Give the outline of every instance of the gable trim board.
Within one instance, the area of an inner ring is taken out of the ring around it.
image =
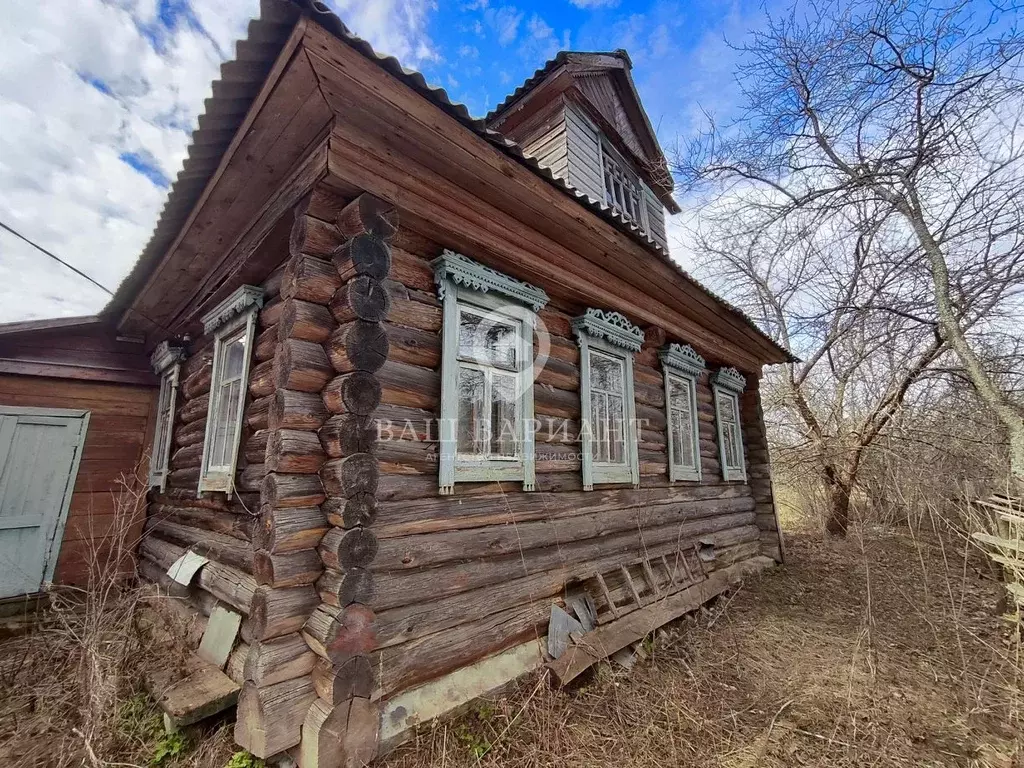
[[[37,527],[43,540],[37,540],[39,561],[39,579],[36,585],[34,565],[32,574],[26,573],[20,582],[8,564],[0,563],[0,597],[9,597],[38,592],[44,584],[53,581],[89,423],[90,412],[85,410],[0,406],[0,557],[4,550],[4,531]],[[53,487],[48,490],[55,495],[59,491],[61,497],[57,506],[44,508],[40,499],[35,502],[39,517],[39,525],[29,525],[30,520],[24,520],[16,526],[4,526],[5,518],[10,525],[10,515],[5,514],[4,508],[11,491],[16,489],[16,483],[25,482],[26,474],[15,477],[7,471],[10,461],[15,458],[12,454],[17,448],[18,428],[21,424],[43,426],[58,426],[63,422],[71,431],[61,436],[68,441],[64,447],[72,455],[48,453],[48,457],[54,461],[53,471],[59,474],[52,479]],[[19,541],[18,546],[28,543]]]

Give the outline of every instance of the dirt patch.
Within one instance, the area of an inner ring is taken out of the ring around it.
[[[570,693],[552,692],[541,678],[523,682],[510,696],[480,704],[458,721],[425,728],[417,740],[386,758],[389,768],[489,765],[513,767],[566,765],[599,768],[656,765],[750,767],[763,766],[982,766],[1005,768],[1024,764],[1019,741],[1022,672],[1007,644],[1007,627],[992,611],[1001,588],[941,541],[922,542],[905,533],[877,532],[837,543],[809,534],[793,534],[788,541],[788,566],[770,572],[700,613],[667,627],[648,643],[651,657],[628,674],[605,665]]]

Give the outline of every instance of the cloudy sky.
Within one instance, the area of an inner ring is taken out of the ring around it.
[[[0,30],[0,220],[113,290],[128,271],[150,235],[170,184],[180,168],[193,128],[221,61],[233,57],[234,44],[258,9],[258,0],[61,0],[35,4],[1,0],[4,22]],[[426,75],[481,116],[559,49],[606,50],[622,47],[630,51],[641,96],[666,148],[698,127],[703,108],[722,115],[736,108],[732,76],[734,58],[725,40],[737,40],[764,21],[761,2],[702,3],[697,0],[510,0],[330,0],[330,4],[352,30]],[[105,304],[106,293],[6,232],[0,230],[0,322],[95,313]]]

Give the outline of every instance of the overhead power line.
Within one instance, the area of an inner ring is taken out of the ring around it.
[[[50,251],[44,248],[11,227],[2,221],[0,221],[0,227],[9,232],[51,258],[81,277],[85,279],[105,292],[110,296],[114,295],[112,291],[98,282],[87,274],[62,259]]]

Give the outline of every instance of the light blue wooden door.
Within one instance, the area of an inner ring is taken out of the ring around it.
[[[88,412],[57,409],[35,409],[0,406],[0,598],[38,592],[45,581],[52,579],[87,426]]]

